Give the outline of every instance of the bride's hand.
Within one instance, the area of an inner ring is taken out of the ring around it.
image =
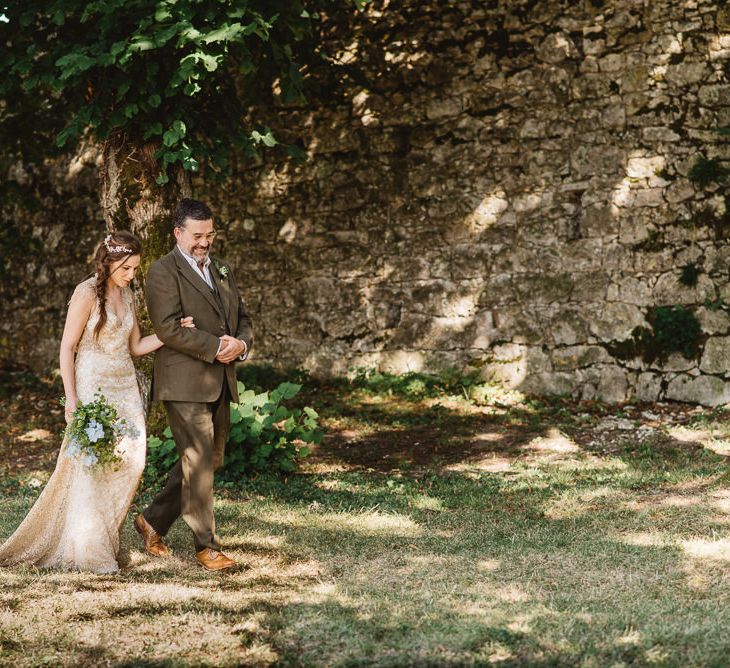
[[[180,323],[182,327],[195,328],[193,316],[182,317]]]
[[[73,414],[77,407],[77,400],[71,400],[67,399],[65,403],[64,410],[64,415],[67,425],[71,422],[73,418]]]

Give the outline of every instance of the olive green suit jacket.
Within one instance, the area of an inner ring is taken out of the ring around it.
[[[220,343],[219,337],[228,334],[244,341],[249,352],[253,341],[252,323],[237,287],[230,267],[222,261],[212,259],[209,270],[218,292],[218,298],[176,248],[150,266],[146,280],[145,293],[147,308],[155,333],[165,345],[155,353],[152,388],[152,400],[192,402],[212,402],[218,399],[226,382],[233,401],[238,401],[235,363],[223,364],[215,359]],[[181,327],[180,318],[193,315],[195,328]],[[218,267],[225,267],[223,276]]]

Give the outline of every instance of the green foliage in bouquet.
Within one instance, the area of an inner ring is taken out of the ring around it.
[[[119,416],[114,406],[110,404],[101,392],[96,392],[94,401],[78,404],[71,421],[67,426],[64,433],[66,440],[65,455],[70,458],[79,458],[86,468],[114,468],[123,460],[115,448],[125,435],[136,437],[137,429]]]
[[[309,444],[321,442],[322,434],[318,427],[318,414],[312,407],[290,408],[283,402],[293,399],[301,389],[301,385],[287,382],[280,383],[274,391],[257,393],[248,389],[239,381],[239,403],[231,403],[231,429],[227,443],[224,464],[218,476],[225,481],[237,481],[244,475],[255,472],[287,473],[296,470],[299,460],[309,454]],[[148,440],[147,466],[145,470],[146,483],[152,484],[175,464],[178,458],[175,442],[168,426],[163,433],[163,439],[152,435]]]

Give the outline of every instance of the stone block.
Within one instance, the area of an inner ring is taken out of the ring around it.
[[[700,365],[700,369],[704,372],[713,374],[726,375],[730,374],[730,337],[714,336],[708,339],[705,345]]]
[[[541,60],[550,63],[559,63],[569,58],[577,58],[578,52],[569,35],[561,32],[557,32],[549,34],[536,49],[536,53]]]
[[[698,101],[704,106],[712,108],[730,106],[730,85],[710,85],[700,87],[698,91]]]
[[[726,311],[718,309],[709,309],[705,307],[700,307],[695,313],[703,332],[711,335],[724,334],[730,330],[730,317]]]
[[[578,378],[575,374],[562,372],[544,372],[528,375],[516,388],[523,392],[541,395],[562,395],[560,396],[572,395],[578,384]]]
[[[699,83],[707,78],[710,72],[709,67],[703,62],[687,62],[674,65],[670,65],[667,69],[665,77],[668,82],[676,86],[681,87],[687,86]]]
[[[611,361],[611,357],[605,349],[599,346],[578,345],[555,348],[550,355],[553,367],[557,371],[569,371],[592,366],[601,363],[607,363]]]
[[[707,299],[714,299],[715,289],[713,281],[703,273],[699,276],[696,286],[690,287],[679,282],[679,271],[675,270],[660,275],[653,288],[653,298],[656,305],[694,304],[702,303]]]
[[[598,317],[590,322],[590,331],[601,340],[608,342],[623,341],[630,338],[632,331],[638,326],[647,326],[644,314],[636,305],[618,302],[606,304],[603,310]]]
[[[730,400],[730,383],[726,382],[720,378],[706,375],[694,377],[686,374],[680,374],[671,380],[668,385],[665,396],[666,399],[699,404],[712,407],[727,404]]]
[[[637,401],[644,402],[655,402],[660,399],[662,391],[662,374],[645,372],[638,375],[634,391],[634,397]]]
[[[619,366],[606,366],[601,368],[600,376],[596,390],[596,398],[611,403],[616,403],[626,401],[629,390],[629,382],[626,370]]]

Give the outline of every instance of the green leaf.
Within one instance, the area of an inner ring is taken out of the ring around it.
[[[60,77],[62,80],[66,80],[73,76],[84,72],[91,68],[96,63],[95,59],[91,58],[85,54],[76,52],[68,54],[57,59],[55,65],[61,70]]]
[[[158,6],[155,12],[155,21],[161,23],[168,19],[172,19],[172,15],[168,7],[163,6]]]
[[[204,36],[201,41],[206,44],[209,44],[219,42],[227,42],[232,40],[236,37],[244,32],[243,26],[239,23],[235,23],[231,25],[225,24],[219,28],[212,31]]]
[[[300,391],[302,386],[300,384],[290,383],[285,382],[280,384],[277,388],[277,390],[281,395],[283,399],[290,399],[294,397]]]
[[[163,134],[163,129],[162,124],[158,122],[148,127],[142,138],[146,140],[153,136],[158,136]]]
[[[138,52],[142,52],[152,50],[156,47],[155,41],[147,37],[143,36],[134,36],[128,49],[130,53]]]
[[[173,146],[178,143],[181,138],[177,132],[173,130],[167,130],[163,135],[163,145],[167,147]]]
[[[263,407],[268,402],[269,398],[269,394],[265,392],[256,395],[251,401],[252,406],[259,408]]]
[[[285,406],[277,406],[273,416],[273,421],[278,422],[282,420],[288,416],[288,412]]]
[[[191,97],[195,95],[201,91],[202,87],[196,82],[192,82],[187,84],[186,84],[183,90],[185,95]]]
[[[156,108],[160,106],[161,102],[161,97],[160,95],[155,93],[150,96],[149,97],[147,101],[150,106],[154,108]]]

